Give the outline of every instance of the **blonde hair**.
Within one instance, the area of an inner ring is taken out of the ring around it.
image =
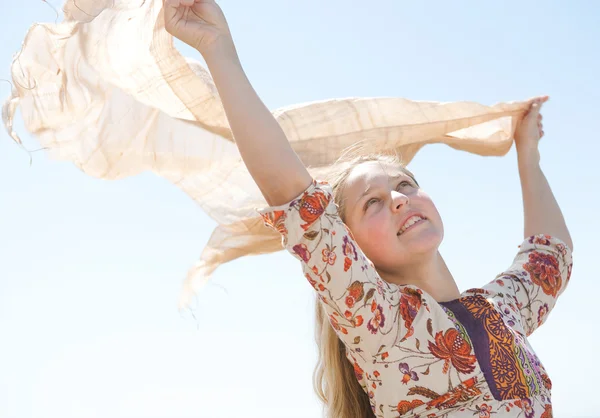
[[[314,388],[320,400],[324,403],[328,418],[375,418],[368,395],[359,383],[355,374],[354,367],[346,357],[346,348],[344,344],[339,338],[330,324],[328,316],[317,297],[315,305],[316,309],[316,331],[315,336],[318,349],[318,361],[314,371]],[[352,157],[348,160],[346,155],[339,159],[333,166],[333,170],[328,173],[327,179],[332,187],[334,194],[334,200],[338,206],[341,219],[345,220],[346,204],[343,196],[346,182],[353,169],[360,164],[373,161],[396,165],[416,182],[413,174],[407,170],[398,155],[378,154],[368,154]]]

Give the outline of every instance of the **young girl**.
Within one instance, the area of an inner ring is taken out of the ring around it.
[[[398,417],[552,417],[551,381],[526,338],[542,324],[570,279],[572,242],[560,210],[539,165],[538,141],[543,135],[539,110],[546,97],[534,99],[515,136],[525,213],[525,239],[511,267],[485,286],[461,293],[438,251],[443,235],[443,223],[435,206],[410,172],[390,156],[362,156],[343,163],[330,185],[313,179],[291,147],[278,124],[256,94],[242,70],[224,15],[214,0],[164,0],[165,26],[170,33],[200,51],[212,73],[242,158],[271,208],[261,211],[267,225],[282,233],[284,246],[301,262],[304,274],[317,293],[317,338],[321,354],[315,376],[316,389],[331,418]]]

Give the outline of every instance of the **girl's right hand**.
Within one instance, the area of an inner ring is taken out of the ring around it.
[[[233,42],[226,19],[221,9],[214,0],[163,0],[165,27],[167,32],[196,49],[205,57],[219,51],[225,51],[230,52],[234,51]]]

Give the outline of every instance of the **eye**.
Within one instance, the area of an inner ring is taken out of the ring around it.
[[[412,183],[406,180],[405,180],[401,182],[400,182],[398,186],[398,188],[405,186],[411,186],[412,188],[413,184]]]
[[[365,210],[369,208],[372,204],[380,200],[377,198],[370,198],[365,204],[364,210],[365,208]]]

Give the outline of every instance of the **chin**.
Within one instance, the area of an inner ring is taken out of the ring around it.
[[[424,255],[430,253],[437,253],[443,239],[443,232],[430,229],[422,231],[418,231],[419,233],[399,237],[399,242],[401,243],[404,252],[417,255],[418,254]]]

